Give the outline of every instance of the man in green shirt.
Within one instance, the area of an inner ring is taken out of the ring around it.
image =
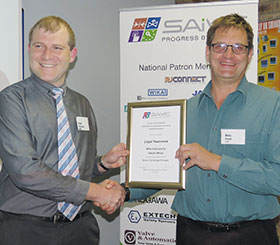
[[[278,216],[280,211],[277,197],[280,193],[280,100],[279,93],[271,90],[248,82],[245,74],[253,54],[253,32],[251,27],[244,18],[236,14],[232,14],[216,19],[208,30],[207,37],[206,57],[211,66],[211,80],[201,94],[188,100],[187,125],[187,144],[180,146],[176,153],[176,157],[186,172],[186,189],[177,192],[171,209],[178,211],[176,240],[178,245],[211,244],[243,244],[261,244],[278,244],[274,218]],[[143,199],[157,191],[149,189],[130,189],[130,200]]]

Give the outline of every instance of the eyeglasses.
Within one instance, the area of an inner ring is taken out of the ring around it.
[[[229,45],[225,43],[213,43],[215,44],[211,44],[211,48],[212,47],[214,52],[219,53],[223,53],[227,51],[228,47],[231,47],[234,54],[244,54],[248,48],[248,46],[247,45],[239,44],[235,44]]]

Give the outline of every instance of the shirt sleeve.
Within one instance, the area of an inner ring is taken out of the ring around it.
[[[279,97],[275,104],[270,122],[269,130],[265,133],[263,147],[264,147],[263,152],[259,158],[254,160],[250,158],[237,158],[226,155],[222,155],[222,158],[218,174],[221,178],[235,186],[248,192],[261,195],[280,195],[280,124],[280,104]],[[255,155],[260,154],[256,150]]]
[[[148,197],[152,195],[161,190],[162,189],[150,189],[134,188],[130,188],[130,200],[128,201],[133,201],[146,199]]]
[[[89,183],[67,176],[63,176],[48,166],[46,164],[40,155],[36,151],[34,142],[36,142],[36,138],[31,132],[28,119],[26,115],[26,109],[25,101],[22,99],[23,95],[15,92],[11,93],[3,92],[0,95],[0,153],[3,163],[3,167],[8,174],[8,176],[16,187],[23,191],[39,197],[56,201],[63,201],[70,202],[76,205],[82,203],[89,188]]]

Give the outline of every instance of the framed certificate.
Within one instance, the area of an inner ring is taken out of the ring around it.
[[[185,189],[185,172],[180,165],[178,160],[175,158],[175,154],[180,145],[185,144],[186,134],[186,110],[187,100],[166,100],[164,101],[142,102],[128,103],[128,122],[127,147],[130,152],[127,163],[126,174],[126,186],[130,187],[153,188],[180,189]]]

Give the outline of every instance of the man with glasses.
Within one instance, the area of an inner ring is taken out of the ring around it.
[[[216,19],[208,30],[207,37],[206,57],[211,67],[211,80],[201,94],[188,100],[187,127],[187,144],[180,146],[176,153],[176,157],[186,172],[186,190],[177,191],[172,207],[178,214],[176,240],[178,245],[213,244],[251,245],[278,244],[275,222],[275,218],[279,215],[279,206],[277,197],[280,193],[280,99],[278,92],[248,82],[245,73],[253,54],[253,32],[251,27],[244,18],[236,14],[232,14]],[[156,190],[130,189],[130,200],[140,199],[152,194]]]

